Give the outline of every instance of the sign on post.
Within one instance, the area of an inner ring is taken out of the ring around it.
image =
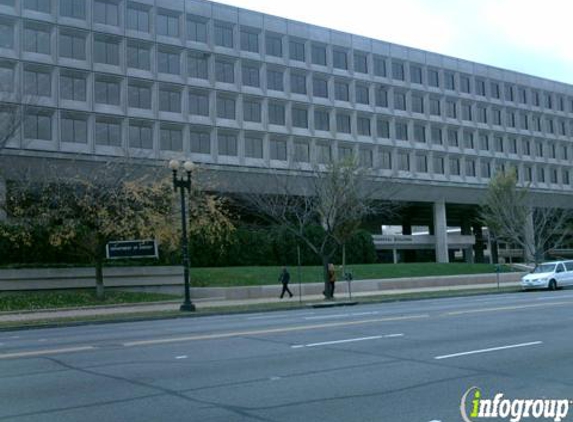
[[[138,258],[158,258],[158,251],[157,242],[154,240],[133,240],[131,241],[121,241],[109,242],[106,246],[106,253],[107,259]]]

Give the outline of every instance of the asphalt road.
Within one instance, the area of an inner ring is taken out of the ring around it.
[[[480,388],[484,399],[501,393],[510,398],[537,399],[573,399],[573,289],[555,292],[536,292],[291,311],[47,329],[0,332],[0,421],[98,421],[207,421],[400,422],[461,421],[460,404],[463,394],[474,385]],[[563,420],[573,420],[573,404],[569,417]]]

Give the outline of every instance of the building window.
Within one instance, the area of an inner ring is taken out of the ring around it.
[[[460,75],[460,92],[469,94],[471,91],[470,82],[470,78],[466,75]]]
[[[446,90],[448,90],[455,91],[456,87],[455,82],[455,75],[453,72],[445,71],[444,74],[444,85]]]
[[[10,49],[14,49],[14,24],[9,21],[0,21],[0,48]]]
[[[293,127],[306,128],[308,128],[308,110],[304,108],[297,107],[293,107],[292,110],[292,123]]]
[[[494,136],[494,150],[497,152],[504,152],[504,144],[503,137],[499,136]]]
[[[482,179],[483,178],[491,178],[491,165],[489,161],[481,161],[480,166],[481,171],[480,171]]]
[[[538,167],[537,170],[537,182],[540,183],[545,183],[545,169],[541,167]]]
[[[217,95],[217,117],[227,119],[236,119],[235,103],[235,99],[233,98],[221,95]]]
[[[457,108],[456,101],[452,99],[447,99],[445,105],[446,103],[446,116],[449,118],[456,119],[457,117]]]
[[[454,129],[449,129],[447,132],[448,141],[448,145],[452,147],[459,147],[459,144],[458,131]]]
[[[569,185],[570,183],[570,173],[568,170],[564,169],[562,171],[562,183],[565,185]]]
[[[350,115],[338,112],[337,111],[336,117],[336,121],[337,131],[341,133],[351,133],[351,119]]]
[[[291,92],[294,93],[306,95],[307,94],[306,83],[306,75],[302,73],[292,72],[291,70],[290,77]]]
[[[422,84],[422,68],[419,66],[414,65],[410,65],[410,81],[413,83],[418,84]]]
[[[65,100],[82,101],[86,101],[86,78],[84,75],[76,74],[61,74],[60,79],[60,94],[61,98]]]
[[[339,146],[338,149],[338,160],[347,160],[352,159],[354,155],[353,148],[349,146]]]
[[[192,115],[205,116],[209,116],[209,96],[208,92],[200,91],[189,91],[189,113]]]
[[[424,99],[423,95],[419,94],[412,94],[411,97],[411,102],[412,112],[417,113],[423,114],[424,112]]]
[[[156,18],[156,24],[157,34],[163,36],[178,38],[180,33],[179,26],[179,16],[162,11],[158,11]]]
[[[430,110],[429,111],[430,115],[440,116],[441,114],[440,99],[438,98],[434,98],[430,97],[429,102],[430,106]]]
[[[75,18],[84,20],[86,16],[86,4],[84,0],[60,0],[60,16],[65,17]],[[48,1],[44,3],[49,3]]]
[[[188,16],[187,21],[187,36],[188,40],[203,43],[207,43],[207,21],[203,18],[192,16]]]
[[[504,92],[505,100],[508,101],[513,102],[514,100],[514,87],[511,85],[508,84],[504,85],[505,90]]]
[[[428,171],[427,156],[423,154],[416,154],[416,171],[420,173],[427,173]]]
[[[405,93],[396,91],[394,93],[394,108],[395,110],[399,110],[406,111],[406,97]]]
[[[359,52],[354,52],[354,72],[363,73],[365,74],[368,73],[368,69],[367,56],[365,53]]]
[[[313,96],[318,97],[324,98],[328,98],[328,82],[325,78],[315,76],[314,78],[313,76]]]
[[[280,91],[284,91],[284,79],[282,70],[267,69],[267,89],[272,90]]]
[[[508,149],[510,154],[517,154],[517,139],[512,137],[508,139]]]
[[[162,126],[160,130],[160,149],[166,151],[183,151],[182,132],[181,128],[166,126]]]
[[[464,131],[463,134],[464,148],[467,149],[474,149],[475,147],[474,140],[474,136],[473,132]]]
[[[386,61],[384,57],[376,56],[374,56],[374,74],[377,76],[382,77],[386,77],[387,73],[386,72]]]
[[[26,26],[24,30],[24,51],[42,54],[51,54],[51,32],[50,28],[46,27],[34,26]]]
[[[153,127],[151,122],[135,121],[130,121],[129,130],[129,148],[149,149],[153,149]]]
[[[380,86],[376,88],[375,95],[375,102],[376,106],[381,107],[387,108],[388,106],[388,93],[386,87],[382,86]]]
[[[159,50],[158,53],[158,71],[162,73],[177,75],[180,75],[180,54],[179,52]]]
[[[395,122],[395,138],[398,140],[404,141],[408,141],[409,138],[408,133],[408,127],[407,123],[403,122]]]
[[[181,93],[178,89],[174,88],[164,87],[160,87],[159,92],[159,110],[164,112],[181,113]]]
[[[25,114],[24,137],[28,139],[52,140],[52,111],[28,108]]]
[[[501,126],[501,110],[499,109],[492,109],[492,124],[497,126]]]
[[[266,33],[265,42],[265,46],[266,46],[265,50],[266,54],[271,56],[278,57],[283,57],[282,48],[282,36],[277,34],[270,33]]]
[[[487,108],[484,106],[477,106],[477,121],[480,123],[487,123]]]
[[[461,175],[460,162],[459,158],[456,158],[450,157],[449,162],[450,171],[450,175],[457,176]]]
[[[128,43],[127,50],[127,55],[128,67],[136,69],[147,70],[149,71],[151,69],[150,65],[151,61],[150,45],[132,43]]]
[[[291,60],[301,61],[304,62],[305,60],[305,46],[304,41],[295,39],[289,39],[289,56]]]
[[[210,154],[211,149],[210,134],[207,132],[202,132],[190,131],[190,149],[192,153],[206,154]]]
[[[442,129],[438,127],[434,126],[432,126],[430,131],[431,135],[431,140],[433,144],[438,145],[442,145],[443,143],[442,133]]]
[[[531,152],[531,148],[530,141],[527,139],[523,139],[522,142],[522,154],[526,156],[530,156]]]
[[[79,60],[85,60],[86,56],[86,40],[84,35],[77,34],[71,33],[60,33],[60,57],[69,58]]]
[[[347,51],[338,48],[334,48],[333,51],[333,67],[337,69],[341,69],[346,70],[348,69],[348,62]]]
[[[215,34],[215,45],[223,47],[232,48],[234,47],[233,34],[233,26],[232,24],[219,21],[216,21],[214,25]]]
[[[188,52],[188,76],[192,78],[203,79],[205,80],[208,79],[208,65],[209,55],[205,53],[196,52]]]
[[[363,167],[371,168],[373,165],[373,151],[370,149],[360,149],[359,152],[359,164]]]
[[[315,130],[328,131],[330,130],[330,126],[329,113],[327,110],[322,110],[318,109],[314,111],[314,126]]]
[[[310,162],[309,145],[307,142],[301,141],[296,141],[294,144],[294,157],[293,157],[295,162]]]
[[[476,164],[474,160],[472,160],[466,159],[465,164],[465,175],[468,177],[475,177],[476,175]]]
[[[271,124],[285,126],[285,108],[284,104],[279,103],[269,102],[268,107],[268,111],[269,123]]]
[[[108,146],[121,146],[121,124],[119,120],[106,118],[97,118],[95,125],[95,142],[97,145]]]
[[[479,149],[483,151],[488,151],[489,149],[489,138],[487,134],[481,133],[479,135]]]
[[[323,45],[312,44],[311,47],[311,58],[312,64],[326,66],[327,62],[326,55],[326,47]]]
[[[518,101],[522,104],[527,104],[527,92],[526,88],[522,87],[518,87]]]
[[[117,3],[112,1],[102,0],[94,0],[94,22],[114,26],[118,26],[119,22],[119,8]]]
[[[432,161],[433,167],[433,171],[435,174],[439,174],[443,175],[445,173],[444,166],[444,157],[440,156],[434,156]]]
[[[245,121],[252,122],[261,122],[261,102],[257,100],[243,99],[243,117]]]
[[[259,52],[259,33],[256,29],[241,28],[240,34],[241,44],[241,50],[245,51],[257,53]]]
[[[28,95],[47,97],[51,97],[51,74],[47,70],[35,69],[24,69],[24,93]]]
[[[247,86],[256,87],[260,87],[260,70],[258,65],[253,63],[254,64],[248,63],[242,63],[242,81],[243,85]]]
[[[87,143],[88,136],[87,127],[87,116],[64,113],[61,119],[61,139],[63,142],[76,143]]]
[[[377,119],[376,126],[377,124],[377,136],[381,138],[388,139],[390,138],[390,126],[389,121],[381,119]]]
[[[498,82],[492,81],[490,83],[490,96],[495,99],[500,99],[500,86]]]
[[[94,62],[99,63],[118,66],[119,64],[119,40],[114,38],[96,38],[94,41]]]
[[[317,144],[315,148],[316,157],[316,161],[320,164],[327,164],[331,162],[332,160],[331,153],[331,149],[330,145],[324,144]]]
[[[408,152],[403,151],[399,151],[398,154],[398,170],[403,171],[410,171],[410,156]]]
[[[217,82],[234,83],[234,63],[226,60],[217,59],[215,63],[215,78]]]
[[[120,84],[117,80],[107,79],[105,78],[101,79],[97,78],[95,82],[95,101],[96,103],[112,105],[120,105]]]
[[[128,99],[129,107],[151,110],[151,86],[146,84],[130,83],[128,87]]]
[[[270,159],[274,160],[287,161],[287,144],[285,140],[271,139],[270,142]]]
[[[472,121],[472,105],[468,103],[462,103],[461,105],[461,109],[462,113],[461,114],[462,120],[467,121]]]
[[[245,135],[244,142],[244,151],[245,157],[251,158],[262,159],[263,157],[263,139],[253,136]]]
[[[341,101],[349,101],[349,85],[347,82],[341,81],[335,81],[335,99]]]
[[[439,86],[439,74],[437,70],[433,69],[428,69],[427,72],[427,80],[428,86],[438,88]]]
[[[370,103],[369,94],[369,87],[364,85],[358,84],[356,84],[355,89],[355,99],[356,103],[369,105],[368,104]]]
[[[370,118],[368,117],[358,116],[357,119],[357,131],[358,135],[365,136],[371,136],[371,129]]]
[[[413,129],[413,137],[415,142],[424,143],[426,143],[426,135],[425,126],[420,124],[414,124]]]
[[[127,10],[127,25],[128,29],[146,33],[150,33],[150,18],[149,9],[129,3]]]
[[[29,10],[33,10],[39,12],[46,13],[50,13],[51,11],[51,0],[25,0],[24,3],[24,8]]]

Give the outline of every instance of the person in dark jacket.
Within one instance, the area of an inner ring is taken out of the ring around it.
[[[294,296],[288,287],[288,285],[290,281],[290,274],[285,266],[279,276],[279,280],[282,284],[282,291],[280,296],[281,300],[286,292],[287,293],[292,297]]]

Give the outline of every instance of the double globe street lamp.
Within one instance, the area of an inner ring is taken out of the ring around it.
[[[173,184],[175,193],[179,188],[181,201],[181,209],[182,229],[181,244],[183,262],[184,276],[184,281],[185,297],[184,302],[180,307],[180,311],[195,311],[196,309],[190,298],[190,281],[189,268],[190,262],[188,248],[186,212],[185,192],[186,190],[190,196],[191,190],[191,174],[196,166],[192,161],[186,161],[182,166],[187,176],[182,175],[178,178],[178,171],[181,167],[181,163],[177,160],[171,160],[169,163],[169,167],[173,173]]]

